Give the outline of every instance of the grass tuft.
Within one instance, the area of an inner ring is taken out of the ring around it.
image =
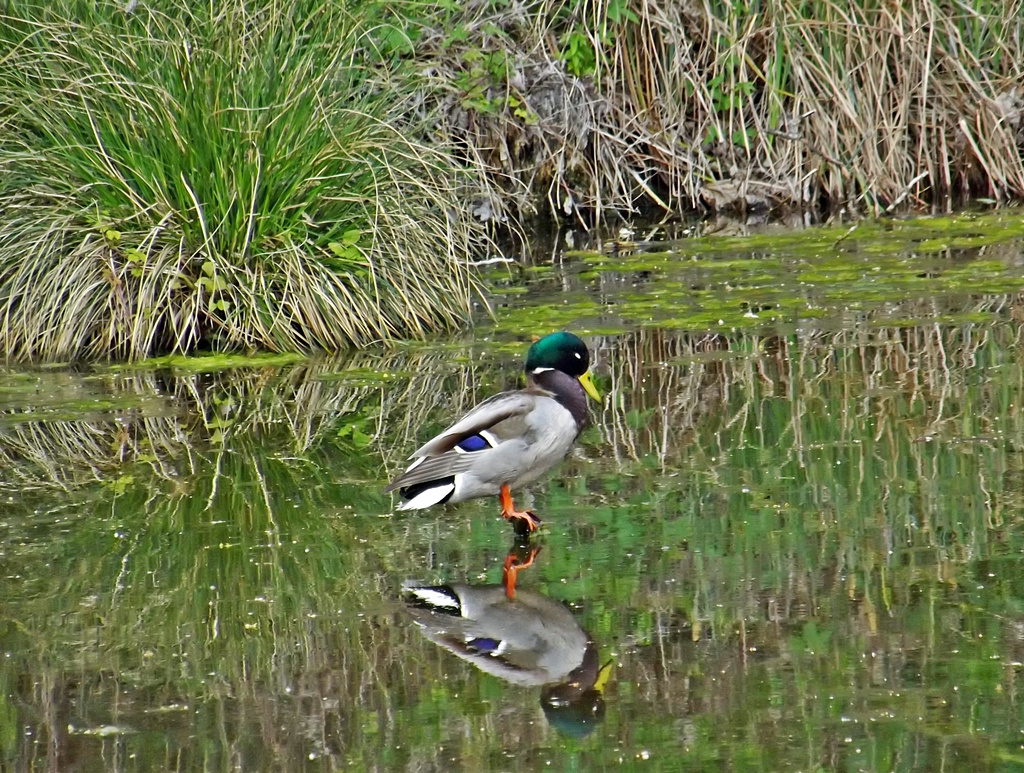
[[[405,106],[409,79],[387,66],[370,30],[332,2],[118,3],[65,1],[7,4],[0,11],[0,252],[0,345],[10,358],[31,359],[106,357],[135,359],[159,353],[262,348],[278,350],[336,349],[458,325],[468,316],[476,290],[465,259],[483,238],[452,206],[462,190],[444,156],[407,138],[417,134]]]

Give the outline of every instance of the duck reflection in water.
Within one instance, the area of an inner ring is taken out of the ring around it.
[[[550,724],[561,733],[577,737],[588,736],[604,715],[603,690],[611,671],[611,661],[601,667],[596,646],[565,605],[536,592],[514,588],[517,572],[531,565],[539,551],[539,546],[515,545],[504,561],[502,584],[488,585],[457,584],[430,586],[407,582],[403,588],[403,598],[409,613],[427,639],[487,673],[522,687],[542,686],[541,705]]]

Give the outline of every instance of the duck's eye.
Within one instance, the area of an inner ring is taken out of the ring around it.
[[[574,352],[574,356],[578,359],[582,359],[582,355],[578,352]]]

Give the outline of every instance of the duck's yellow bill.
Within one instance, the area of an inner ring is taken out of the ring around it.
[[[602,693],[610,677],[613,666],[613,661],[610,660],[600,668],[592,688],[599,693]]]
[[[577,378],[588,395],[597,402],[601,403],[601,397],[593,383],[589,370]]]

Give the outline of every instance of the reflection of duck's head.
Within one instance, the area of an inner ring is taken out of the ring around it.
[[[541,703],[548,722],[562,734],[582,739],[591,733],[604,716],[603,691],[611,672],[612,662],[600,666],[596,647],[590,641],[582,663],[562,683],[546,686],[542,692]]]
[[[581,736],[590,732],[603,713],[601,694],[611,666],[600,668],[596,648],[565,605],[536,592],[517,590],[514,599],[508,599],[504,585],[471,586],[462,584],[431,586],[408,583],[402,588],[407,609],[427,639],[488,673],[520,686],[542,686],[542,706],[553,727],[570,735]]]

